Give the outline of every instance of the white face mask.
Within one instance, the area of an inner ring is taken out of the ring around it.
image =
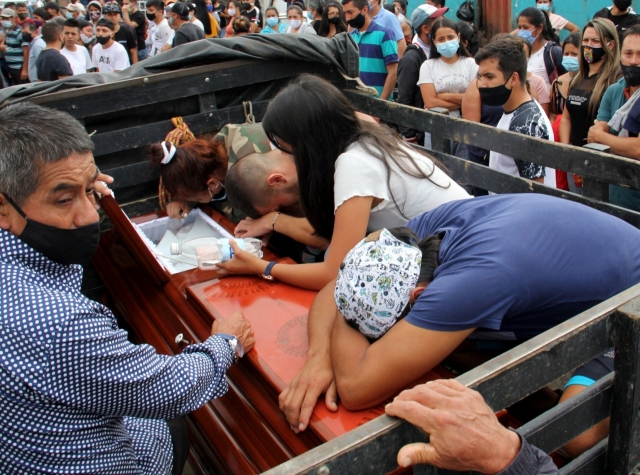
[[[229,8],[228,11],[229,16],[234,16],[236,12],[236,9],[232,8]]]
[[[297,29],[301,26],[302,22],[301,20],[290,20],[289,23],[292,28],[293,29]]]

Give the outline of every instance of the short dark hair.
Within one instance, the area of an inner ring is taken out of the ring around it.
[[[57,11],[58,12],[60,11],[60,7],[57,3],[53,1],[48,1],[44,6],[45,10],[53,9]]]
[[[59,37],[62,32],[62,28],[59,23],[55,22],[48,22],[44,24],[41,30],[41,34],[43,39],[47,44],[53,43],[60,38]]]
[[[17,3],[16,5],[16,9],[19,8],[27,8],[27,5],[24,3]]]
[[[498,59],[498,68],[503,74],[505,81],[509,79],[515,71],[518,73],[520,82],[523,86],[526,85],[528,61],[521,43],[513,38],[505,38],[491,43],[480,49],[474,59],[479,66],[482,61],[493,58]]]
[[[160,0],[151,0],[146,3],[146,7],[152,7],[158,11],[164,11],[164,3]]]
[[[621,41],[621,47],[627,37],[632,36],[640,36],[640,25],[636,24],[627,29],[623,35]]]
[[[115,29],[114,24],[111,20],[105,18],[101,18],[97,23],[96,26],[101,26],[106,27],[113,31]]]
[[[228,169],[225,179],[225,188],[229,202],[237,210],[251,218],[256,219],[261,216],[256,207],[266,207],[276,194],[267,183],[267,178],[276,163],[269,154],[255,154],[245,156]]]
[[[421,239],[411,228],[404,227],[393,228],[388,230],[395,238],[405,243],[418,248],[422,254],[421,270],[418,279],[418,283],[432,282],[434,272],[438,264],[438,256],[442,239],[442,235],[431,235]]]
[[[64,23],[63,27],[78,28],[78,30],[80,30],[80,26],[79,22],[75,19],[67,19]]]
[[[342,2],[341,2],[343,6],[348,4],[352,2],[354,6],[359,9],[362,10],[365,6],[369,8],[369,5],[368,0],[342,0]]]
[[[83,125],[67,113],[26,102],[20,102],[6,107],[0,110],[0,179],[0,192],[8,194],[20,207],[25,201],[39,186],[39,169],[45,164],[62,160],[73,154],[84,154],[92,151],[94,146]]]
[[[34,10],[32,15],[36,15],[40,17],[45,21],[51,20],[51,16],[44,8],[40,7],[35,9]]]
[[[25,28],[30,32],[34,32],[38,30],[38,28],[33,21],[26,21],[22,26],[23,30]]]

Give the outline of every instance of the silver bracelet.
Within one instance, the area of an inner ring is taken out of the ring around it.
[[[272,231],[275,231],[275,226],[276,222],[278,219],[281,213],[279,212],[277,212],[272,223]]]

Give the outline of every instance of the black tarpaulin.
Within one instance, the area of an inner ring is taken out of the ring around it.
[[[295,34],[249,34],[244,36],[220,39],[208,39],[182,45],[136,64],[118,73],[88,73],[51,82],[39,82],[0,89],[0,104],[15,102],[29,97],[33,97],[59,91],[103,84],[203,65],[243,59],[289,61],[290,62],[301,61],[319,63],[336,68],[344,75],[353,78],[359,77],[359,64],[358,47],[348,33],[342,33],[330,38],[324,38],[313,35]]]

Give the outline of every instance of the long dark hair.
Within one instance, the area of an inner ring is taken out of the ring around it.
[[[343,94],[327,81],[311,75],[303,75],[278,94],[270,104],[262,122],[264,130],[274,145],[282,151],[293,155],[297,169],[301,207],[317,234],[331,240],[334,226],[334,184],[335,162],[348,146],[357,141],[364,150],[384,164],[387,175],[387,186],[390,181],[392,164],[411,176],[429,179],[435,170],[436,160],[430,157],[435,167],[426,175],[411,155],[400,137],[388,127],[360,120],[356,117],[354,108]],[[392,194],[393,203],[398,204]]]
[[[338,15],[339,21],[335,26],[336,30],[336,34],[347,31],[346,21],[342,6],[341,4],[337,2],[332,1],[324,5],[324,7],[317,34],[322,37],[327,37],[330,31],[330,24],[328,20],[328,11],[330,7],[338,8],[339,12]]]
[[[543,39],[557,43],[560,41],[552,26],[547,12],[541,10],[535,7],[528,7],[519,14],[517,18],[523,17],[536,28],[543,26],[541,34],[542,34]]]
[[[447,18],[441,17],[432,25],[431,32],[431,36],[433,43],[433,47],[431,48],[430,59],[435,59],[440,58],[441,54],[437,51],[437,47],[435,42],[436,34],[437,30],[441,28],[449,28],[455,31],[460,36],[460,29],[457,23]],[[459,56],[459,58],[466,57],[471,57],[461,38],[460,38],[459,43],[459,47],[457,53]]]
[[[472,57],[476,55],[482,45],[482,37],[481,35],[474,25],[466,22],[460,22],[458,23],[460,34],[460,39],[463,44],[467,42],[466,48]]]
[[[196,18],[202,22],[204,29],[206,35],[212,35],[211,22],[206,6],[205,0],[194,0],[195,7],[195,14]]]

